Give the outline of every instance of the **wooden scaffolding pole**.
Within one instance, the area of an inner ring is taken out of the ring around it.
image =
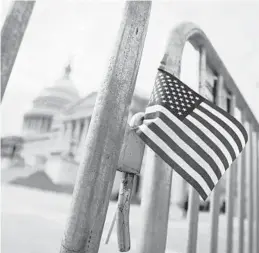
[[[15,60],[26,29],[31,15],[34,7],[35,1],[14,1],[11,10],[7,16],[1,31],[1,100],[3,98],[12,69],[14,65]]]
[[[131,102],[145,40],[151,8],[151,1],[130,1],[125,3],[125,11],[118,36],[118,40],[108,70],[105,80],[99,91],[87,137],[86,143],[78,173],[73,195],[71,210],[61,247],[60,253],[70,253],[74,252],[81,253],[94,253],[98,252],[103,229],[114,179],[124,135],[128,116],[129,106]]]

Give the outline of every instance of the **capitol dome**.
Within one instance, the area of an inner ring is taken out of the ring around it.
[[[70,78],[71,68],[70,64],[65,68],[65,72],[63,77],[59,79],[55,82],[54,86],[48,87],[42,90],[36,99],[34,99],[33,103],[33,107],[36,108],[44,108],[53,109],[54,111],[59,110],[64,108],[64,106],[76,101],[80,98],[78,92],[71,79]]]
[[[33,104],[32,109],[25,113],[24,118],[24,128],[25,132],[48,132],[52,127],[52,123],[55,115],[59,115],[65,107],[71,103],[75,102],[80,99],[78,91],[74,85],[70,77],[71,69],[71,65],[69,64],[65,68],[64,74],[61,78],[57,80],[53,86],[45,88],[41,91],[37,97],[33,100]]]

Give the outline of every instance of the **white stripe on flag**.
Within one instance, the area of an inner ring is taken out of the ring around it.
[[[153,121],[153,123],[154,123],[163,131],[170,136],[171,139],[180,147],[191,157],[200,165],[203,167],[210,177],[215,185],[216,185],[218,181],[217,177],[215,173],[209,164],[194,150],[185,142],[170,128],[159,118],[158,118]]]
[[[204,119],[205,120],[210,124],[216,128],[227,140],[229,143],[233,148],[236,155],[236,157],[240,154],[237,144],[233,138],[218,122],[214,120],[204,113],[197,108],[195,108],[193,112],[194,112]]]
[[[186,118],[192,122],[195,125],[203,132],[221,149],[226,158],[228,162],[228,164],[230,164],[232,163],[232,159],[230,154],[229,152],[223,143],[207,128],[201,123],[190,115],[189,114]]]
[[[215,152],[215,151],[208,146],[195,132],[193,132],[191,128],[190,128],[181,121],[171,113],[165,108],[164,107],[159,105],[154,105],[156,106],[148,107],[146,110],[147,113],[150,113],[160,111],[165,114],[168,118],[182,129],[185,133],[187,135],[201,147],[207,154],[211,156],[211,157],[215,162],[219,168],[221,172],[222,176],[224,174],[225,170],[225,168],[221,160]]]
[[[236,133],[239,138],[241,142],[243,148],[245,145],[245,139],[242,133],[236,125],[230,120],[222,114],[220,113],[212,107],[208,105],[205,103],[201,103],[200,106],[204,107],[206,109],[222,120],[224,122],[231,128],[232,128],[235,133]]]
[[[209,187],[203,177],[198,173],[191,167],[179,156],[162,140],[150,129],[145,125],[144,124],[139,127],[142,132],[147,136],[157,145],[176,163],[188,173],[203,189],[207,195],[209,195],[211,191]]]

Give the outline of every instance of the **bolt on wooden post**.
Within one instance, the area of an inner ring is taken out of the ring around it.
[[[1,31],[1,100],[3,98],[8,81],[11,74],[12,69],[21,43],[26,29],[31,15],[34,7],[35,1],[14,1],[10,12],[7,16]]]
[[[132,98],[148,25],[151,8],[151,2],[147,1],[130,1],[125,3],[125,11],[118,36],[118,40],[110,64],[105,80],[99,91],[87,137],[86,143],[79,169],[72,199],[72,205],[70,214],[62,243],[60,253],[67,253],[75,252],[82,253],[94,253],[98,252],[112,188],[127,121],[129,106]]]

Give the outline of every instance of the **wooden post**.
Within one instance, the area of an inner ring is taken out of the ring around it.
[[[243,253],[244,251],[244,221],[245,211],[244,207],[245,207],[244,203],[245,197],[245,177],[246,161],[246,157],[245,155],[246,151],[246,147],[245,147],[241,155],[240,154],[237,161],[238,171],[238,243],[237,252],[239,253]],[[243,125],[245,122],[245,113],[246,112],[242,111],[241,120]]]
[[[100,241],[108,207],[111,192],[114,180],[128,116],[129,107],[132,98],[147,30],[151,7],[151,1],[128,1],[125,5],[125,11],[121,25],[115,50],[104,82],[99,91],[88,133],[86,143],[81,161],[73,194],[71,212],[68,221],[61,247],[60,253],[70,253],[74,252],[83,253],[98,253]]]
[[[247,145],[248,145],[246,153],[247,158],[246,159],[247,163],[246,167],[247,179],[247,214],[248,226],[247,235],[248,239],[247,248],[247,253],[252,253],[253,247],[253,229],[254,225],[253,220],[253,177],[252,150],[252,125],[250,121],[249,125],[248,134],[248,141]]]
[[[148,148],[146,156],[145,166],[144,181],[141,205],[141,221],[140,232],[141,230],[140,237],[138,243],[138,253],[163,253],[165,252],[167,236],[168,220],[169,209],[170,201],[171,185],[172,177],[172,169],[155,153],[149,148]]]
[[[210,253],[217,253],[218,241],[218,224],[219,220],[220,200],[220,183],[218,183],[215,187],[213,191],[211,196],[210,213]],[[216,104],[220,107],[222,107],[223,103],[223,97],[222,93],[224,88],[224,81],[222,76],[220,75],[218,78],[218,84],[217,91]]]
[[[1,100],[2,100],[14,63],[22,40],[30,18],[35,2],[36,1],[14,1],[10,12],[7,16],[1,31]]]
[[[234,197],[235,199],[234,192],[234,177],[236,176],[237,162],[236,160],[231,166],[226,173],[227,178],[226,179],[226,220],[227,224],[226,247],[226,252],[231,253],[232,253],[233,243],[233,226],[234,206]],[[232,95],[230,112],[233,116],[235,114],[236,100],[235,96],[233,95]]]
[[[198,227],[199,213],[200,199],[198,194],[196,190],[191,186],[190,187],[189,195],[188,214],[188,235],[187,240],[186,253],[196,253],[197,247],[197,239]],[[206,51],[204,47],[203,46],[200,50],[199,59],[199,91],[202,96],[203,87],[206,85],[206,78],[207,74],[206,65]]]

